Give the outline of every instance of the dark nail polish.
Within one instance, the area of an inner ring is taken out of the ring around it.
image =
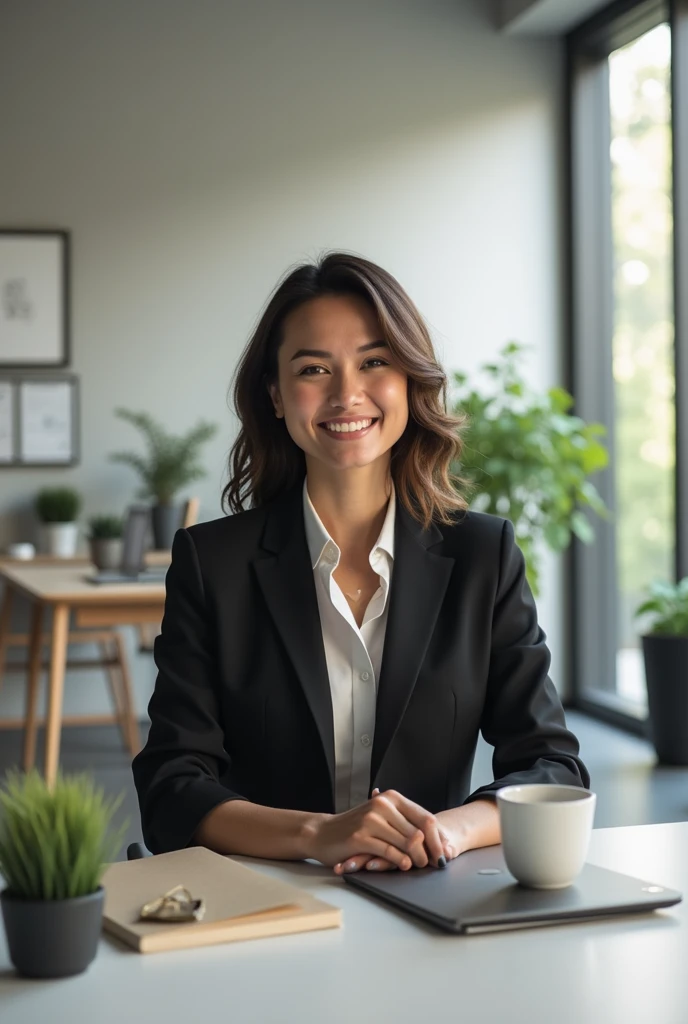
[[[438,867],[441,868],[445,868],[447,863],[445,855],[441,855],[438,859]]]

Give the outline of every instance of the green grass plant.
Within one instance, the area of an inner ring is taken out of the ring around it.
[[[116,832],[110,831],[110,823],[124,795],[107,799],[103,792],[86,773],[69,776],[58,775],[52,791],[35,769],[26,774],[14,770],[8,771],[0,796],[0,868],[6,883],[8,896],[29,900],[62,900],[90,894],[97,890],[104,868],[118,854],[128,822],[124,822]]]

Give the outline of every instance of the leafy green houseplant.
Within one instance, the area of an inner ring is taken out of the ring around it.
[[[123,522],[121,517],[110,515],[102,515],[89,518],[89,540],[91,560],[96,567],[103,570],[116,569],[120,566],[122,558],[122,546]]]
[[[123,521],[121,517],[110,515],[93,516],[89,520],[89,540],[110,540],[122,538],[123,526]]]
[[[153,516],[154,541],[157,548],[170,548],[175,531],[181,522],[181,506],[173,506],[174,497],[188,484],[205,476],[206,472],[200,461],[200,447],[217,433],[217,425],[201,420],[184,435],[175,435],[168,433],[147,413],[118,408],[115,414],[142,432],[148,450],[145,455],[130,451],[119,451],[111,454],[110,460],[131,466],[139,475],[143,484],[138,496],[154,499]]]
[[[540,591],[539,545],[543,541],[552,551],[561,552],[570,545],[573,534],[587,544],[594,540],[594,530],[582,508],[606,518],[609,514],[603,500],[588,477],[608,465],[608,452],[598,438],[606,433],[603,424],[588,424],[570,412],[574,399],[563,387],[552,387],[542,394],[528,387],[519,369],[525,347],[513,341],[502,348],[497,362],[484,364],[480,369],[489,386],[470,386],[466,373],[454,373],[453,412],[467,418],[460,432],[464,445],[460,460],[452,470],[468,484],[468,499],[473,509],[504,516],[513,522],[516,539],[524,554],[528,581],[536,597]]]
[[[37,771],[33,770],[25,775],[10,770],[0,793],[0,868],[6,884],[0,898],[11,959],[19,973],[32,977],[57,977],[83,972],[95,956],[102,918],[103,892],[100,881],[106,863],[117,855],[127,823],[115,832],[110,830],[111,820],[123,797],[106,798],[87,775],[59,776],[51,790]]]
[[[42,523],[72,523],[76,521],[81,507],[81,500],[77,491],[67,487],[58,487],[56,488],[45,488],[38,492],[36,499],[36,511]]]
[[[78,491],[68,487],[58,487],[54,488],[44,488],[38,492],[35,503],[35,510],[42,525],[41,532],[41,546],[46,553],[59,557],[73,557],[76,551],[78,528],[76,521],[81,507],[81,499]]]
[[[643,652],[648,701],[648,721],[650,734],[660,763],[674,765],[688,765],[688,576],[674,584],[658,581],[648,587],[646,599],[636,608],[635,616],[646,624],[641,637]]]

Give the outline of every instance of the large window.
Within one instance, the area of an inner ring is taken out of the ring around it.
[[[678,216],[679,203],[685,204],[677,163],[683,165],[688,101],[684,97],[686,86],[677,67],[677,44],[685,57],[688,16],[687,0],[619,0],[572,33],[568,40],[570,104],[571,384],[578,414],[607,425],[610,468],[595,480],[613,513],[610,522],[593,521],[598,539],[590,550],[577,545],[574,555],[574,600],[573,661],[575,702],[603,717],[642,732],[646,713],[644,670],[634,612],[649,582],[672,579],[687,572],[685,542],[687,470],[683,456],[686,422],[678,412],[686,343],[681,279],[685,276],[685,233]]]
[[[633,613],[643,597],[643,588],[653,579],[673,579],[675,556],[674,474],[675,462],[673,310],[670,62],[671,36],[668,23],[662,23],[609,55],[612,256],[613,260],[613,317],[612,358],[615,450],[612,466],[616,530],[614,534],[619,602],[617,621],[616,694],[624,701],[645,711],[646,700],[642,660]]]

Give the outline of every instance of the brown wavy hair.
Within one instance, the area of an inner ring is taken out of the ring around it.
[[[352,295],[363,299],[376,314],[385,341],[408,379],[409,418],[406,429],[391,451],[391,473],[397,496],[409,513],[427,529],[431,522],[453,523],[455,513],[467,509],[468,503],[458,489],[465,481],[451,473],[451,463],[459,458],[463,446],[458,432],[466,417],[449,415],[446,408],[446,376],[436,357],[429,332],[415,305],[392,275],[367,259],[340,252],[329,252],[314,263],[302,263],[286,275],[274,291],[242,355],[234,377],[233,402],[241,427],[229,455],[229,480],[222,493],[223,506],[233,513],[261,505],[303,480],[306,470],[305,455],[288,434],[284,419],[276,417],[267,386],[278,380],[278,350],[282,342],[285,317],[300,305],[318,297]]]

